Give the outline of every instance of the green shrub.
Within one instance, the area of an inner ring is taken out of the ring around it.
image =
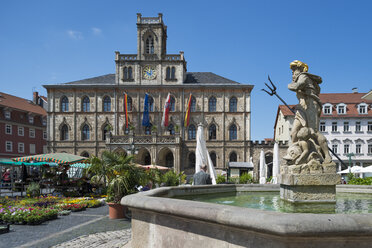
[[[354,177],[348,181],[348,184],[357,185],[372,185],[372,177],[362,178],[356,178]]]
[[[352,173],[348,173],[347,176],[348,180],[351,180],[355,178],[354,174]]]
[[[253,179],[251,175],[252,174],[247,173],[243,173],[239,178],[239,182],[240,184],[244,184],[253,183]]]
[[[267,178],[266,181],[268,183],[270,183],[271,182],[273,177],[271,176]]]
[[[222,184],[226,183],[226,177],[223,175],[218,175],[216,181],[217,184]]]
[[[40,196],[40,185],[38,183],[34,182],[30,183],[30,184],[27,189],[27,195],[29,195],[31,197],[36,197]]]
[[[178,174],[172,170],[167,171],[162,177],[162,183],[166,184],[164,185],[167,186],[178,186],[180,182],[180,178],[181,174],[182,173]]]
[[[230,183],[238,184],[239,182],[239,178],[237,177],[230,177],[229,180]]]

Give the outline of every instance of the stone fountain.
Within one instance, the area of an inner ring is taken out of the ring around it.
[[[291,143],[284,158],[286,162],[281,166],[280,183],[280,193],[281,199],[296,203],[322,202],[331,203],[336,201],[336,184],[340,183],[340,176],[336,172],[336,165],[331,159],[329,152],[326,137],[318,130],[322,106],[319,97],[320,89],[319,85],[322,81],[321,77],[308,73],[308,67],[305,63],[295,60],[290,65],[292,72],[292,81],[288,86],[289,89],[295,92],[299,102],[296,106],[296,112],[291,135]]]

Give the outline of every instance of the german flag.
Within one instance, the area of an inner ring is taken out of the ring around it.
[[[127,97],[127,93],[124,93],[124,107],[125,115],[126,125],[126,129],[128,129],[128,106]]]
[[[191,102],[192,98],[192,94],[190,93],[188,104],[187,110],[186,111],[184,123],[184,127],[187,127],[189,124],[190,118]]]

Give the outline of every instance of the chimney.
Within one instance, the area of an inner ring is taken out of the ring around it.
[[[355,87],[353,88],[352,89],[353,94],[354,93],[358,93],[358,89],[359,88]]]
[[[33,103],[38,105],[38,97],[39,99],[38,92],[36,91],[34,92],[33,93]]]

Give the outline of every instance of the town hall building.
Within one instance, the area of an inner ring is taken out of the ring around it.
[[[251,145],[251,92],[254,85],[242,84],[210,72],[188,72],[184,51],[174,54],[167,54],[167,27],[164,23],[162,13],[155,17],[143,17],[137,13],[137,54],[123,54],[115,51],[115,73],[61,84],[44,85],[48,93],[48,147],[50,152],[66,152],[86,156],[100,156],[104,150],[108,150],[134,154],[137,163],[145,165],[152,164],[173,167],[177,172],[184,171],[188,174],[193,173],[195,162],[196,134],[198,124],[202,123],[209,153],[216,169],[226,169],[227,162],[248,162],[253,155]],[[163,108],[169,92],[170,102],[169,125],[163,128],[161,124]],[[142,126],[145,93],[149,96],[149,113],[151,125],[146,127]],[[191,110],[189,126],[185,127],[184,121],[190,95],[191,93]],[[124,98],[127,94],[127,104],[128,118],[125,117]]]

